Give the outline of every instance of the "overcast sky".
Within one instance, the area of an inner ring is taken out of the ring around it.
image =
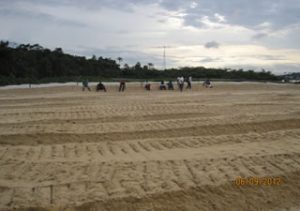
[[[216,67],[241,68],[260,70],[264,68],[275,73],[294,72],[300,72],[300,0],[170,0],[26,0],[0,0],[0,39],[20,43],[37,43],[48,48],[62,47],[65,52],[89,57],[93,55],[113,58],[123,57],[123,63],[133,64],[139,61],[143,64],[152,63],[160,69],[163,64],[163,51],[162,46],[166,45],[167,67],[195,66]]]

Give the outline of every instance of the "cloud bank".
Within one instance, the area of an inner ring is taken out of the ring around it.
[[[47,0],[43,1],[33,0],[1,0],[0,5],[0,39],[14,41],[20,43],[38,43],[48,48],[62,47],[66,52],[90,57],[94,54],[98,56],[106,56],[112,58],[123,57],[125,63],[133,64],[138,61],[145,63],[152,62],[157,67],[162,67],[162,62],[163,49],[156,46],[173,46],[166,49],[167,61],[167,67],[190,66],[225,67],[251,68],[256,70],[265,69],[278,73],[294,71],[300,73],[300,2],[296,0],[255,0],[251,1],[231,0],[226,1],[214,0],[125,0],[88,0],[84,1],[74,0]]]

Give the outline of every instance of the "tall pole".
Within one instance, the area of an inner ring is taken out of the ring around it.
[[[166,46],[163,46],[164,49],[163,54],[163,62],[164,70],[166,70],[166,51],[165,53]]]

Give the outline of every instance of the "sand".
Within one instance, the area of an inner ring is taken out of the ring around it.
[[[219,83],[211,89],[202,87],[199,83],[195,83],[193,89],[181,93],[177,90],[171,91],[159,91],[156,84],[151,92],[144,91],[139,84],[129,84],[125,93],[118,93],[116,85],[109,85],[107,93],[82,92],[80,86],[49,87],[30,89],[0,89],[0,210],[10,210],[14,209],[27,210],[39,209],[54,210],[181,210],[300,210],[300,86],[296,85],[263,83]],[[281,184],[236,185],[237,177],[248,178],[280,178]]]

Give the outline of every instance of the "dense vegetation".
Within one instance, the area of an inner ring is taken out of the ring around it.
[[[163,71],[155,69],[153,64],[142,65],[138,61],[133,67],[125,63],[121,69],[120,65],[122,58],[118,57],[118,61],[108,58],[98,57],[94,56],[89,59],[82,56],[76,56],[67,54],[60,48],[50,50],[37,44],[32,45],[28,44],[22,44],[15,47],[10,47],[8,42],[0,41],[0,85],[27,83],[58,82],[80,80],[82,77],[97,80],[102,77],[102,80],[112,80],[117,78],[138,79],[150,79],[154,80],[174,78],[178,76],[191,76],[194,78],[232,79],[239,80],[277,80],[278,78],[269,72],[264,71],[258,72],[251,70],[246,71],[242,70],[221,69],[217,69],[201,67],[185,67],[174,69],[168,69]]]

